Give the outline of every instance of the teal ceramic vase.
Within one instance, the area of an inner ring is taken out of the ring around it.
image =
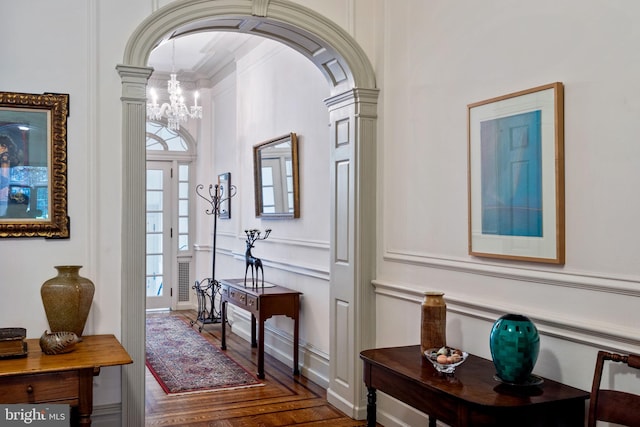
[[[490,349],[497,376],[501,380],[507,383],[522,384],[527,382],[532,372],[538,357],[540,341],[538,330],[532,321],[525,316],[514,314],[506,314],[498,319],[494,324],[490,334]]]

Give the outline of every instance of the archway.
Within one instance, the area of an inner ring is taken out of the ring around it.
[[[330,402],[353,418],[364,418],[366,406],[364,388],[358,356],[359,351],[375,344],[374,299],[371,283],[375,270],[375,216],[377,91],[373,70],[365,54],[352,37],[336,24],[311,10],[285,0],[202,0],[190,2],[174,2],[153,13],[132,34],[126,48],[123,63],[117,67],[122,80],[123,157],[122,270],[122,341],[135,362],[123,368],[122,389],[123,425],[137,426],[144,424],[145,292],[139,284],[144,280],[144,188],[146,83],[152,70],[146,66],[150,52],[163,40],[197,31],[235,31],[271,38],[292,47],[313,62],[324,73],[331,90],[331,96],[325,101],[329,111],[331,156],[330,299],[330,375],[327,397]]]

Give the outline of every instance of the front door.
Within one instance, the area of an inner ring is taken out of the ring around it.
[[[147,161],[146,206],[146,309],[168,309],[172,307],[172,286],[171,239],[172,235],[171,200],[171,162]]]

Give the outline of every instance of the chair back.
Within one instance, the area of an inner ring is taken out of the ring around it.
[[[590,399],[588,418],[588,427],[595,427],[597,421],[604,421],[629,426],[640,426],[640,395],[614,390],[601,389],[601,379],[605,360],[608,361],[626,364],[628,367],[638,369],[638,374],[640,374],[640,355],[623,355],[601,351],[599,350],[596,363]]]

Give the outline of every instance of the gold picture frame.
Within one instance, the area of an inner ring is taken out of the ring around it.
[[[557,264],[565,264],[564,154],[564,104],[563,83],[556,82],[468,105],[468,164],[469,254],[475,256]]]
[[[37,94],[0,92],[0,238],[30,237],[59,238],[70,238],[70,226],[67,211],[67,119],[69,112],[69,94]]]

